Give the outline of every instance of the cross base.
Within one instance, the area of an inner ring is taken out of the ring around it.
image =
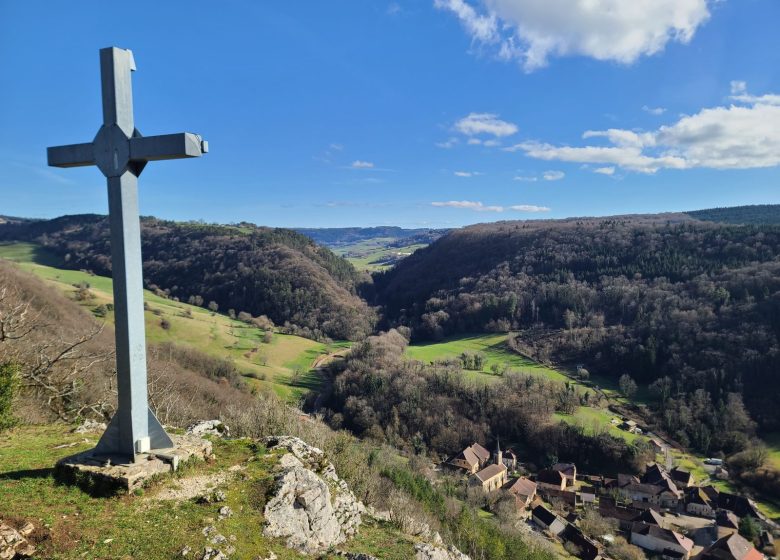
[[[142,487],[152,476],[174,472],[182,464],[194,458],[205,460],[212,456],[212,444],[207,440],[189,435],[172,435],[172,447],[136,455],[136,462],[129,462],[126,456],[99,453],[96,448],[61,459],[56,466],[56,473],[59,480],[79,486],[94,495],[111,495],[121,491],[130,492]]]

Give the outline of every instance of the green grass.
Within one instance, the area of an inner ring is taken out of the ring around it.
[[[554,413],[554,418],[567,423],[581,426],[587,434],[592,435],[600,431],[605,431],[614,437],[618,437],[630,442],[634,442],[645,437],[640,435],[628,432],[619,428],[610,422],[616,416],[607,409],[588,407],[579,407],[575,413],[571,415],[567,415],[560,413]]]
[[[64,559],[101,558],[126,558],[167,559],[177,557],[185,544],[193,548],[190,557],[200,557],[205,546],[211,546],[201,532],[206,525],[215,525],[219,533],[227,537],[235,535],[236,559],[266,557],[273,551],[280,560],[301,559],[299,554],[286,548],[281,540],[264,538],[262,534],[264,498],[262,488],[268,486],[278,456],[253,447],[249,440],[213,441],[215,461],[205,462],[196,460],[184,466],[177,475],[166,475],[154,481],[139,495],[121,495],[109,498],[96,498],[73,486],[58,483],[53,476],[53,467],[60,458],[90,448],[95,442],[95,435],[72,434],[70,427],[61,425],[19,427],[0,435],[0,517],[12,522],[30,521],[39,529],[34,543],[38,548],[36,558]],[[235,464],[245,468],[225,486],[226,504],[198,504],[194,500],[158,502],[152,498],[162,489],[178,486],[180,478],[224,471]],[[351,551],[378,554],[389,560],[400,560],[413,557],[413,541],[386,524],[366,525],[362,526],[358,536],[339,548]],[[235,513],[226,520],[217,520],[217,509],[227,504]],[[326,554],[323,558],[338,558]]]
[[[555,381],[571,381],[568,377],[557,371],[516,353],[507,347],[507,334],[482,334],[451,337],[440,342],[415,344],[408,347],[407,354],[411,358],[428,363],[438,360],[457,358],[464,352],[479,352],[485,355],[485,362],[481,371],[464,371],[470,378],[487,382],[494,382],[501,378],[491,371],[492,365],[507,366],[516,371],[536,375],[540,375]]]
[[[391,257],[401,257],[409,255],[418,249],[427,246],[424,244],[412,244],[400,247],[388,247],[388,244],[398,239],[389,237],[387,238],[375,238],[355,243],[332,248],[333,252],[347,259],[357,270],[378,271],[389,269],[391,265],[375,263],[377,260],[384,259]]]
[[[780,470],[780,432],[764,434],[762,439],[766,442],[769,452],[769,464],[775,468]]]
[[[318,389],[322,380],[313,365],[322,356],[348,347],[348,343],[341,342],[328,345],[293,335],[274,333],[271,343],[263,342],[264,331],[221,314],[215,314],[206,309],[164,298],[145,289],[144,298],[148,308],[145,313],[147,341],[152,342],[169,342],[191,346],[211,355],[231,359],[251,384],[262,390],[273,391],[281,397],[292,402],[297,402],[309,391]],[[76,285],[87,283],[91,297],[78,303],[93,313],[99,306],[113,302],[112,279],[81,271],[56,268],[57,258],[38,246],[30,243],[0,244],[0,257],[17,262],[19,267],[51,283],[74,300],[77,292]],[[109,311],[104,320],[113,323],[113,313]],[[168,322],[168,329],[162,327],[163,318]]]

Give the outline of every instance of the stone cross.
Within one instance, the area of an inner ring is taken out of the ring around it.
[[[208,152],[208,144],[196,134],[183,133],[142,137],[134,124],[132,99],[131,72],[136,69],[132,51],[113,47],[100,49],[103,124],[92,142],[47,148],[48,165],[59,167],[71,167],[96,165],[107,178],[115,313],[116,355],[118,385],[118,409],[94,450],[96,456],[115,456],[135,462],[137,454],[172,447],[173,443],[148,406],[141,250],[137,179],[148,161],[196,157]]]

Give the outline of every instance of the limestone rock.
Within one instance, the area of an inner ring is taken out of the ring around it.
[[[341,557],[345,558],[349,560],[380,560],[376,557],[368,554],[362,553],[347,552],[341,551],[337,551],[336,554]]]
[[[211,435],[225,437],[229,435],[229,428],[222,421],[214,419],[216,420],[205,420],[196,422],[190,425],[186,430],[187,434],[198,436]]]
[[[267,522],[264,532],[266,536],[287,538],[287,546],[306,554],[318,553],[343,542],[355,534],[361,524],[365,506],[357,500],[345,481],[339,478],[332,463],[326,459],[323,451],[291,436],[266,437],[265,444],[271,449],[285,449],[290,452],[282,456],[279,463],[282,472],[277,476],[274,497],[266,504],[265,515]]]
[[[32,557],[35,552],[35,548],[29,543],[25,537],[32,533],[34,529],[31,524],[27,523],[22,529],[23,533],[0,520],[0,560],[9,560]]]
[[[76,433],[82,434],[87,433],[101,433],[105,431],[107,426],[105,423],[99,422],[93,420],[88,419],[84,421],[85,422],[73,430],[75,434]]]
[[[454,546],[445,547],[441,546],[437,546],[427,543],[419,543],[415,545],[416,553],[415,560],[470,560],[470,557],[462,553]]]

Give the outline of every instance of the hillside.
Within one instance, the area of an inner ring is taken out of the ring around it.
[[[270,325],[257,321],[241,321],[197,306],[175,301],[145,289],[144,293],[147,340],[157,349],[186,360],[183,349],[173,353],[172,348],[195,350],[218,360],[230,360],[230,368],[243,377],[253,389],[276,392],[281,398],[298,403],[310,390],[319,388],[322,379],[315,366],[349,344],[343,342],[326,344],[297,336],[276,332]],[[15,262],[22,269],[42,279],[98,320],[113,323],[113,295],[111,279],[81,271],[62,269],[44,264],[58,261],[56,256],[39,246],[26,243],[0,244],[0,258]],[[50,306],[56,307],[56,302],[49,302]],[[20,275],[20,282],[28,282]]]
[[[763,204],[765,205],[755,205],[706,209],[686,212],[686,214],[698,220],[722,223],[734,224],[775,225],[780,224],[780,205]]]
[[[302,235],[290,230],[265,228],[246,224],[223,226],[194,223],[180,223],[144,218],[142,222],[142,247],[146,287],[172,298],[205,306],[213,302],[223,311],[245,312],[255,316],[265,315],[278,325],[290,324],[296,332],[312,338],[357,339],[372,331],[373,313],[355,293],[361,278],[349,263]],[[58,258],[57,266],[77,270],[85,269],[102,276],[111,275],[109,230],[106,217],[94,215],[66,216],[52,220],[0,224],[0,240],[37,242]]]
[[[683,443],[705,452],[734,452],[745,446],[753,430],[740,411],[742,398],[761,429],[775,430],[780,419],[773,395],[780,391],[780,344],[780,228],[773,226],[741,226],[700,223],[678,214],[537,222],[505,222],[473,226],[454,231],[375,278],[376,302],[384,305],[389,321],[412,326],[415,340],[436,339],[458,333],[515,331],[516,347],[537,360],[584,365],[593,374],[608,378],[615,384],[627,373],[649,404],[667,410],[660,427]],[[715,410],[731,410],[740,417],[739,428],[723,430],[723,415]]]

